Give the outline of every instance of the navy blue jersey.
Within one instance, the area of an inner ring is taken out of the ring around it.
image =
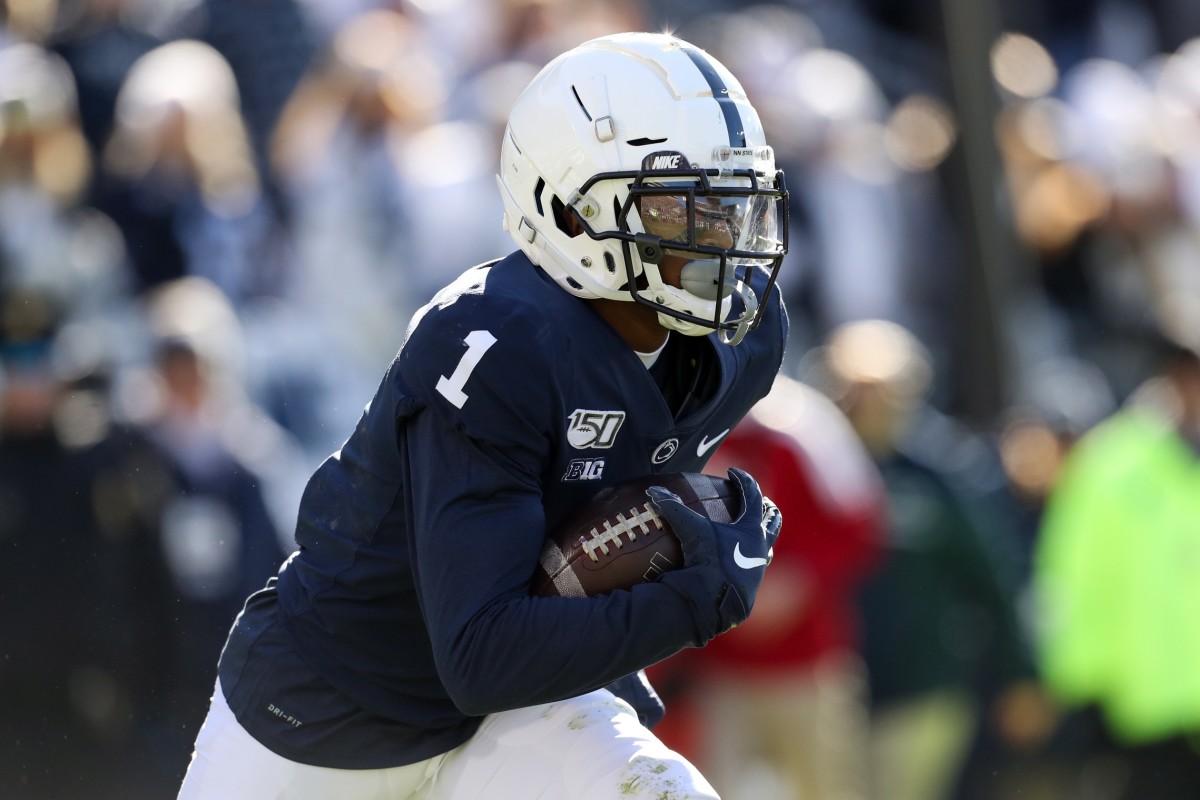
[[[707,378],[699,396],[671,409],[650,370],[590,305],[562,290],[517,252],[498,263],[469,270],[417,314],[401,349],[348,441],[313,474],[300,504],[296,552],[268,587],[249,599],[221,658],[220,682],[240,722],[270,749],[296,761],[328,767],[370,768],[412,763],[451,749],[470,737],[484,714],[575,696],[613,682],[684,648],[704,644],[687,599],[666,584],[649,584],[590,599],[530,597],[529,586],[547,531],[605,486],[647,473],[700,471],[722,437],[769,389],[782,361],[788,323],[776,291],[759,328],[736,347],[676,334],[662,358],[685,358]]]

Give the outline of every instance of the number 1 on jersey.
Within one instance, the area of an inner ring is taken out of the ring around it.
[[[471,373],[486,352],[497,340],[491,333],[485,330],[477,330],[469,333],[464,339],[467,349],[450,377],[440,376],[436,386],[437,391],[456,407],[461,409],[468,398],[463,388]]]

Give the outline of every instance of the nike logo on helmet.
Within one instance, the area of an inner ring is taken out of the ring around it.
[[[741,568],[748,570],[767,565],[769,559],[760,557],[748,557],[742,554],[740,550],[740,542],[735,547],[733,554],[735,564]]]
[[[697,457],[701,457],[709,450],[713,447],[731,430],[727,428],[710,440],[706,436],[702,438],[697,447],[696,453]]]

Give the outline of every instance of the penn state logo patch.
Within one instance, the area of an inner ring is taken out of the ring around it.
[[[659,466],[672,458],[678,450],[679,446],[679,440],[675,438],[670,438],[661,443],[653,452],[651,458],[652,463]]]
[[[610,411],[583,409],[577,409],[571,413],[568,421],[567,440],[573,449],[607,449],[612,447],[618,432],[626,416],[625,411]]]

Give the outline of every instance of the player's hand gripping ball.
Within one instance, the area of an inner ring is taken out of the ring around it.
[[[656,580],[665,572],[684,567],[684,558],[680,543],[648,497],[647,489],[652,486],[666,487],[690,509],[714,521],[727,522],[738,517],[742,500],[738,487],[728,479],[699,473],[668,473],[640,477],[602,490],[555,529],[547,538],[532,584],[533,594],[543,596],[594,596]]]

